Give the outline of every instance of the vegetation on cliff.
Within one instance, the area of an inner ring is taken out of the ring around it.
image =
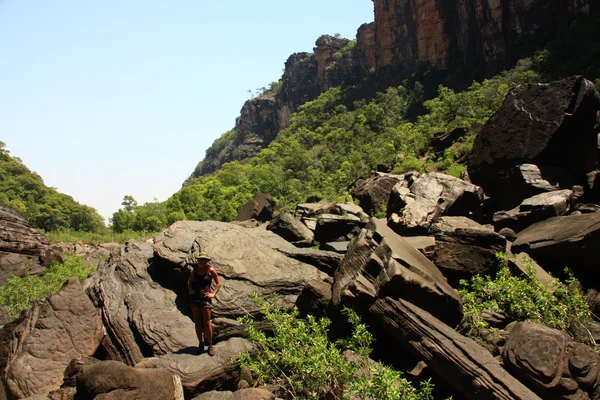
[[[106,230],[103,218],[98,214],[96,210],[88,206],[79,204],[70,196],[59,193],[56,189],[46,186],[39,175],[29,170],[18,157],[11,156],[4,143],[0,141],[0,205],[12,208],[24,216],[33,227],[47,231],[55,231],[62,228],[76,231],[95,232]]]

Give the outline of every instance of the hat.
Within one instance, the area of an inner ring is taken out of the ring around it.
[[[205,260],[210,261],[211,259],[206,252],[201,252],[195,256],[195,259],[198,260]]]

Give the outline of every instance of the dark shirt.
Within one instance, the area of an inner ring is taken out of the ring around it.
[[[195,277],[192,288],[195,293],[192,297],[201,298],[205,298],[207,293],[211,293],[212,276],[211,272],[212,267],[208,266],[205,274],[199,274],[198,267],[195,267],[194,270]]]

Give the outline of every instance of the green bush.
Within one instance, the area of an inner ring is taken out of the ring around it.
[[[523,260],[527,266],[527,274],[523,277],[518,277],[511,274],[506,264],[507,256],[503,253],[498,253],[497,256],[501,266],[495,278],[479,276],[473,277],[470,282],[463,280],[459,292],[464,301],[463,307],[464,321],[469,328],[469,335],[487,338],[493,331],[480,315],[486,310],[504,313],[511,321],[530,321],[540,323],[567,333],[575,339],[590,344],[590,338],[588,328],[592,320],[592,316],[589,305],[582,293],[578,282],[569,271],[565,270],[567,277],[564,283],[555,278],[549,283],[545,284],[539,281],[535,273],[532,260],[528,258]]]
[[[418,390],[402,377],[401,373],[379,363],[369,360],[370,348],[373,338],[356,313],[349,309],[344,310],[352,327],[352,333],[350,338],[333,343],[328,339],[328,328],[331,322],[327,318],[317,319],[309,315],[306,320],[299,319],[297,310],[286,310],[275,305],[275,301],[266,301],[254,295],[255,302],[260,306],[263,317],[273,325],[274,336],[269,336],[253,327],[254,318],[247,316],[240,319],[247,324],[247,336],[257,346],[257,351],[243,353],[240,357],[241,364],[248,367],[261,384],[276,384],[284,390],[287,398],[310,399],[339,398],[349,398],[353,395],[361,399],[377,399],[381,400],[404,399],[416,400],[432,398],[433,386],[426,381]],[[354,351],[355,357],[346,357],[344,350]]]
[[[103,243],[124,243],[132,239],[140,241],[145,241],[157,235],[159,232],[152,232],[128,230],[117,232],[111,231],[107,229],[101,233],[97,233],[77,231],[70,229],[59,229],[61,230],[45,232],[44,233],[51,243],[72,242],[79,242],[92,245],[97,245]]]
[[[21,277],[16,276],[12,276],[4,285],[0,286],[0,306],[6,315],[10,317],[18,316],[22,311],[31,307],[35,302],[58,292],[65,282],[72,277],[76,275],[82,282],[88,275],[95,270],[93,266],[86,265],[82,259],[76,256],[68,256],[64,263],[55,263],[45,270],[44,274],[40,276],[31,276],[27,274]]]

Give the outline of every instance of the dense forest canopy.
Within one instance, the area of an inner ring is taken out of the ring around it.
[[[103,219],[94,208],[80,204],[71,197],[67,195],[59,193],[56,189],[46,186],[39,175],[29,170],[18,157],[11,156],[4,143],[0,141],[0,205],[12,208],[22,214],[34,227],[48,231],[54,231],[62,228],[88,232],[99,232],[106,229]]]

